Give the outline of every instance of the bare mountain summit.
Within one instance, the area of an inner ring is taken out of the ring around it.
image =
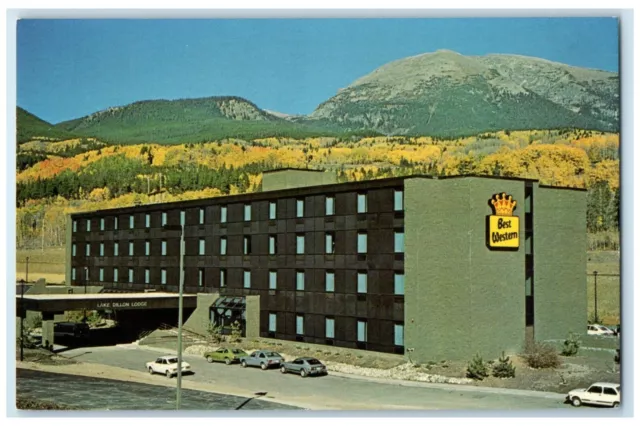
[[[617,131],[619,126],[619,81],[617,73],[580,68],[536,58],[512,55],[463,56],[452,51],[440,50],[436,52],[409,57],[386,64],[356,81],[322,104],[309,117],[329,121],[353,130],[372,129],[388,134],[419,134],[449,136],[504,129],[533,129],[572,127]]]

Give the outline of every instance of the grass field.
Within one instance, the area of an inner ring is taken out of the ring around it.
[[[620,265],[619,252],[607,251],[587,252],[587,274],[593,274],[594,270],[598,272],[597,284],[598,294],[598,315],[601,322],[607,324],[618,324],[620,319]],[[64,260],[65,252],[64,248],[48,248],[43,251],[39,250],[17,250],[17,279],[24,279],[26,270],[26,258],[29,257],[29,280],[34,281],[40,278],[45,278],[48,283],[60,283],[64,281]],[[595,298],[594,279],[593,275],[587,275],[588,312],[589,318],[593,319],[595,311]],[[605,276],[609,274],[618,276]]]

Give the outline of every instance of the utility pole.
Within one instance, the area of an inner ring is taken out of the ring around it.
[[[42,246],[41,251],[44,252],[45,231],[45,212],[44,207],[43,205],[42,218]]]
[[[184,276],[184,257],[185,253],[184,230],[184,223],[182,227],[180,245],[180,269],[179,292],[179,307],[178,330],[178,363],[176,409],[179,410],[181,405],[181,393],[182,371],[182,334],[183,300]]]
[[[598,272],[594,270],[594,322],[599,324],[598,311],[597,288],[597,278]]]
[[[24,318],[25,314],[24,305],[24,288],[26,284],[22,282],[21,287],[21,301],[20,305],[21,309],[20,316],[20,323],[21,321],[20,328],[20,361],[23,361],[24,357]],[[28,263],[28,257],[27,260]]]
[[[29,257],[26,257],[26,273],[25,282],[28,282],[29,263]]]

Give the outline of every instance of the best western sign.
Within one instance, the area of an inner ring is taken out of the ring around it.
[[[508,196],[504,193],[493,195],[490,201],[494,211],[494,215],[487,216],[487,246],[492,249],[519,249],[519,217],[512,215],[517,203],[510,195]]]

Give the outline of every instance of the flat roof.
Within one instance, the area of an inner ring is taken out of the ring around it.
[[[296,171],[315,172],[325,172],[328,170],[322,169],[308,169],[302,168],[284,167],[286,168],[281,168],[269,170],[262,172],[264,174],[286,171]]]
[[[147,299],[172,298],[178,298],[179,293],[161,292],[140,292],[138,293],[98,293],[51,294],[39,294],[31,295],[25,294],[23,298],[32,300],[45,301],[74,300],[83,300],[90,299],[94,300],[119,299]],[[193,298],[198,296],[195,294],[183,294],[183,297]],[[23,296],[16,295],[17,299]]]

